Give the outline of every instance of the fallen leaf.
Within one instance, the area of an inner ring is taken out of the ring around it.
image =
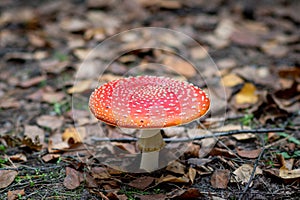
[[[100,76],[99,81],[108,82],[122,78],[122,76],[118,76],[113,74],[102,74],[104,75]]]
[[[65,98],[65,93],[61,92],[53,92],[49,93],[51,92],[45,93],[46,92],[42,93],[42,100],[43,102],[52,103],[50,104],[54,103],[59,102]]]
[[[69,167],[66,167],[66,176],[63,183],[64,186],[69,189],[73,189],[77,188],[80,184],[80,173],[74,169]]]
[[[10,52],[5,54],[4,59],[8,61],[11,60],[22,60],[20,61],[27,60],[31,60],[33,59],[33,55],[32,53],[22,52]]]
[[[194,67],[188,62],[184,60],[179,58],[172,55],[164,55],[162,63],[168,67],[175,71],[174,72],[184,76],[188,78],[190,78],[196,75],[196,71]]]
[[[235,59],[229,58],[226,58],[218,60],[218,62],[216,64],[219,68],[224,69],[231,69],[237,66],[237,61]]]
[[[42,60],[40,61],[40,65],[43,70],[48,73],[57,74],[58,74],[64,71],[69,65],[69,61],[61,61],[58,59],[50,59],[48,60]]]
[[[211,184],[213,188],[227,189],[227,185],[230,179],[230,171],[228,170],[220,170],[218,169],[214,171],[211,177]]]
[[[254,47],[258,47],[260,44],[260,39],[258,35],[254,32],[250,32],[249,30],[242,28],[240,29],[236,29],[232,34],[230,38],[233,43],[243,46]]]
[[[262,51],[268,55],[273,56],[279,58],[286,56],[289,50],[285,45],[280,44],[276,41],[270,41],[263,43],[261,46]]]
[[[242,84],[244,82],[242,78],[241,79],[238,75],[231,73],[229,74],[228,74],[222,77],[222,83],[223,83],[225,87],[233,87],[239,84]]]
[[[42,158],[44,162],[48,162],[58,158],[60,157],[60,154],[54,154],[50,153],[48,154],[47,154],[43,156],[42,157]]]
[[[40,142],[39,140],[35,139],[34,140],[26,136],[22,139],[22,144],[26,146],[27,147],[28,147],[33,150],[39,151],[41,150],[43,146]]]
[[[23,154],[21,153],[17,153],[19,154],[12,155],[8,157],[13,161],[19,162],[20,161],[27,161],[27,157]]]
[[[107,179],[111,177],[110,173],[108,172],[106,168],[100,167],[93,167],[91,170],[91,175],[96,179]]]
[[[147,188],[154,182],[155,178],[147,176],[142,176],[144,177],[140,177],[132,181],[128,184],[130,186],[141,190],[145,190]]]
[[[183,174],[181,175],[185,174],[185,165],[184,165],[177,161],[175,161],[171,162],[167,167],[166,170],[167,170],[174,173],[179,174]]]
[[[230,158],[236,157],[236,156],[233,152],[226,149],[225,149],[214,147],[210,152],[209,154],[212,156],[222,156]]]
[[[63,119],[64,118],[55,116],[47,115],[43,115],[37,118],[37,124],[43,127],[46,127],[51,129],[52,130],[56,130],[60,128],[63,124]]]
[[[203,166],[208,163],[212,161],[212,159],[206,158],[189,158],[188,160],[188,164],[191,164],[197,166]]]
[[[289,170],[281,169],[280,169],[279,173],[279,177],[283,178],[284,179],[296,179],[300,178],[300,169]]]
[[[19,101],[14,98],[9,98],[7,99],[1,98],[0,103],[0,108],[6,109],[11,108],[19,108],[21,105],[20,101]]]
[[[194,183],[195,178],[197,173],[196,169],[195,169],[191,167],[190,167],[188,172],[188,176],[192,184],[193,183]]]
[[[237,154],[242,157],[245,158],[253,159],[258,157],[261,151],[261,149],[249,150],[241,150],[237,149]]]
[[[236,176],[231,176],[231,177],[230,181],[233,182],[242,182],[240,183],[245,184],[249,182],[253,169],[253,166],[249,164],[243,164],[237,169],[232,173]],[[262,170],[258,167],[256,167],[255,174],[256,175],[262,174]],[[253,182],[251,182],[250,185],[251,188]]]
[[[62,140],[70,144],[82,143],[84,138],[85,138],[86,133],[86,129],[83,127],[78,127],[75,129],[74,127],[70,127],[66,129],[65,130],[62,136]]]
[[[63,19],[60,23],[60,27],[64,30],[71,32],[76,32],[83,31],[89,28],[90,27],[90,23],[87,21],[79,19],[73,18],[65,18],[67,19]]]
[[[258,95],[256,93],[256,87],[251,83],[245,83],[242,89],[236,94],[235,98],[235,102],[238,104],[253,104],[257,103],[258,99]]]
[[[92,82],[92,80],[81,80],[83,81],[79,81],[75,83],[73,87],[70,88],[66,91],[70,94],[79,93],[81,93],[91,88]]]
[[[162,183],[165,182],[180,183],[189,183],[190,181],[187,177],[183,176],[182,177],[178,177],[171,175],[166,175],[168,176],[163,176],[158,179],[156,184]]]
[[[45,138],[44,132],[45,131],[37,126],[31,125],[25,125],[24,130],[24,136],[26,136],[31,139],[34,143],[41,143],[41,145],[44,141],[44,136]]]
[[[33,78],[32,78],[28,80],[20,82],[19,85],[20,87],[24,88],[28,88],[36,85],[41,83],[41,82],[46,80],[46,76],[38,76]]]
[[[199,190],[200,189],[194,188],[188,188],[184,193],[179,196],[180,199],[197,199],[203,196]]]
[[[114,145],[114,146],[126,151],[131,154],[133,154],[137,153],[136,146],[133,144],[127,143],[123,143],[113,142],[110,144]]]
[[[15,200],[20,199],[20,197],[25,195],[25,193],[24,189],[19,190],[9,191],[7,193],[7,200]]]
[[[69,147],[68,143],[64,142],[60,141],[62,142],[53,143],[52,139],[49,139],[48,146],[48,152],[51,153],[55,153],[59,152],[64,149],[68,149]]]
[[[0,189],[5,188],[11,184],[14,180],[18,173],[17,171],[13,170],[0,170]]]
[[[201,140],[200,143],[201,146],[199,152],[198,157],[201,158],[206,157],[204,156],[208,155],[215,145],[217,141],[217,139],[215,138],[208,138]],[[212,132],[208,130],[200,129],[190,129],[192,130],[188,130],[187,135],[188,133],[189,138],[193,138],[199,136],[208,135],[212,134]]]
[[[84,179],[87,187],[90,188],[94,188],[98,187],[98,185],[94,178],[90,175],[88,174],[84,174],[83,177],[84,175]]]

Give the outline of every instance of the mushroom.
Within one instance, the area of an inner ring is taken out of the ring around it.
[[[207,95],[204,91],[190,83],[165,77],[149,76],[138,76],[118,79],[104,84],[97,88],[91,95],[89,101],[89,108],[96,118],[108,124],[122,128],[131,128],[140,129],[137,144],[142,153],[140,168],[148,171],[152,171],[158,169],[159,157],[159,152],[165,145],[160,130],[162,128],[180,125],[190,122],[204,115],[208,110],[210,105],[210,101]]]

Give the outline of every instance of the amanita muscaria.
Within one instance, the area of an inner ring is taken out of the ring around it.
[[[159,152],[165,144],[159,130],[162,128],[180,125],[190,122],[204,115],[208,110],[210,106],[210,101],[207,95],[204,91],[190,83],[165,77],[147,76],[138,76],[119,79],[104,84],[97,88],[91,95],[89,101],[89,108],[96,118],[108,124],[122,128],[133,128],[141,130],[138,141],[138,146],[142,153],[140,168],[148,171],[152,171],[158,168]]]

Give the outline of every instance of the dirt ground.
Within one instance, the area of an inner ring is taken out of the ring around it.
[[[202,1],[158,0],[96,0],[34,1],[2,0],[0,6],[0,199],[212,199],[300,199],[300,54],[300,2],[296,0],[231,1],[219,0]],[[136,164],[140,159],[140,152],[136,144],[135,132],[124,135],[124,130],[100,122],[91,115],[88,106],[89,95],[98,85],[123,77],[140,75],[165,76],[192,83],[207,92],[211,100],[210,112],[199,120],[180,126],[160,130],[167,144],[161,153],[167,156],[160,160],[161,168],[153,172],[137,172]],[[188,141],[177,142],[188,137]]]

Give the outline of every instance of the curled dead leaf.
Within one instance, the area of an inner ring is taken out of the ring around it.
[[[253,170],[253,166],[249,164],[243,164],[237,169],[232,173],[236,176],[231,176],[230,182],[241,182],[242,184],[246,184],[250,180],[251,174]],[[255,171],[255,175],[263,174],[262,173],[262,171],[258,166]],[[252,181],[250,185],[251,187],[252,183]]]
[[[14,180],[18,173],[17,171],[13,170],[0,170],[0,189],[5,188],[11,184]]]
[[[230,179],[230,171],[228,170],[221,170],[217,169],[217,171],[216,169],[212,175],[211,179],[211,183],[212,187],[217,188],[226,189],[227,187],[227,185]]]
[[[20,189],[22,190],[18,190],[8,191],[7,194],[7,200],[15,200],[20,199],[20,197],[25,195],[25,193],[24,189]]]
[[[69,167],[66,167],[66,176],[63,183],[64,186],[69,189],[73,189],[77,188],[80,184],[80,173],[74,169]]]
[[[253,104],[257,103],[258,99],[258,95],[256,93],[256,86],[251,83],[245,83],[243,87],[240,91],[240,92],[236,94],[235,98],[235,102],[238,104]]]

